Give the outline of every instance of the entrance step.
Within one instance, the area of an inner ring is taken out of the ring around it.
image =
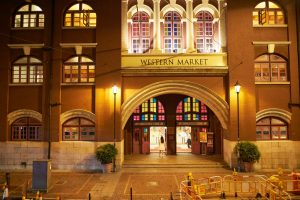
[[[224,168],[225,166],[225,164],[219,163],[211,164],[205,163],[201,164],[128,164],[124,163],[122,166],[122,168]]]

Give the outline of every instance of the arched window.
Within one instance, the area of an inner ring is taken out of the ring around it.
[[[164,121],[165,119],[165,112],[162,103],[155,98],[152,98],[144,102],[137,108],[136,109],[133,114],[133,121]]]
[[[20,118],[13,122],[11,126],[12,134],[12,140],[19,140],[23,141],[32,140],[34,141],[43,139],[42,138],[42,123],[36,119],[28,117],[22,117],[24,118]]]
[[[27,83],[34,84],[43,83],[43,66],[41,61],[36,58],[28,56],[26,56],[17,60],[13,63],[12,70],[12,83],[23,84],[29,84]]]
[[[278,82],[287,81],[287,64],[286,60],[281,57],[281,56],[273,54],[264,54],[255,59],[255,81],[260,82]]]
[[[180,53],[182,49],[182,34],[181,17],[179,13],[174,11],[169,11],[171,12],[167,12],[164,17],[164,49],[165,53]]]
[[[95,124],[91,121],[87,119],[83,118],[73,118],[71,119],[70,119],[63,124],[63,140],[68,141],[90,141],[95,140]]]
[[[88,5],[81,2],[80,2],[73,5],[66,11],[64,19],[64,26],[67,27],[96,27],[96,14],[94,10]]]
[[[267,117],[260,120],[256,123],[256,136],[257,140],[284,140],[288,139],[288,127],[287,123],[280,119],[272,117]]]
[[[176,120],[179,121],[208,121],[208,111],[207,106],[198,100],[194,98],[190,97],[187,97],[177,105],[176,114]]]
[[[132,18],[132,31],[131,29],[132,37],[132,52],[135,53],[144,53],[149,51],[150,45],[150,28],[149,17],[147,13],[143,12],[138,12],[134,14]]]
[[[253,11],[253,25],[267,25],[284,24],[285,22],[284,13],[282,9],[276,4],[270,1],[266,0],[262,2],[261,2],[255,6],[254,10]]]
[[[44,27],[44,15],[42,10],[39,6],[32,4],[28,4],[23,6],[15,13],[14,18],[14,23],[13,27],[16,28],[27,28]]]
[[[198,52],[206,52],[204,53],[214,52],[213,39],[213,16],[207,11],[201,11],[195,16],[197,17],[197,21],[195,25],[196,44],[196,48]]]
[[[64,63],[63,70],[63,82],[66,83],[91,83],[95,82],[95,65],[94,61],[87,57],[83,56],[76,56],[69,59]]]

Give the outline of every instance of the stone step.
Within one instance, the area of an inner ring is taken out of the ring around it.
[[[126,164],[126,163],[122,165],[122,168],[221,168],[225,167],[225,165],[221,163],[210,164],[206,163],[202,164]]]

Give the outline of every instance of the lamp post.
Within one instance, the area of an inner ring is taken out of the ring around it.
[[[118,91],[118,87],[115,85],[112,87],[112,91],[114,96],[114,107],[113,122],[113,131],[114,135],[113,133],[114,137],[114,147],[116,147],[116,130],[115,126],[116,122],[116,95]],[[113,164],[113,172],[116,172],[116,159],[114,155]]]
[[[239,130],[240,132],[239,128],[240,130],[239,123],[239,94],[241,87],[238,82],[238,80],[235,85],[234,84],[236,95],[237,93],[237,140],[238,144],[237,148],[238,147],[237,151],[238,167],[238,172],[240,172],[240,158],[239,145],[240,139]]]

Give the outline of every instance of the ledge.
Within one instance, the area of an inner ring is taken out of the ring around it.
[[[95,86],[95,83],[61,83],[61,86]]]
[[[255,82],[255,85],[290,85],[290,82],[288,81],[284,81],[286,82]]]
[[[35,84],[29,84],[21,83],[23,84],[11,83],[10,82],[9,86],[43,86],[43,83]]]
[[[286,24],[282,24],[278,25],[253,25],[254,28],[286,28],[289,26]]]

